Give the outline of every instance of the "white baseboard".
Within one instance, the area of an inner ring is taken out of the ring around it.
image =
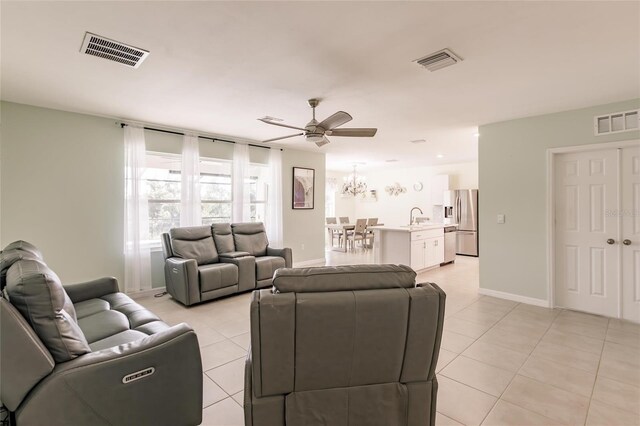
[[[298,262],[293,262],[293,267],[297,267],[316,266],[323,266],[327,263],[325,258],[321,258],[319,259],[315,259]]]
[[[513,301],[527,304],[537,306],[548,308],[549,304],[548,300],[533,298],[510,293],[494,290],[482,288],[479,288],[478,293],[482,295],[490,296],[494,297]]]

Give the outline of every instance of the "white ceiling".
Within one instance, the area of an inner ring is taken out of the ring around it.
[[[305,125],[312,114],[305,101],[313,96],[323,99],[316,111],[319,120],[341,109],[355,117],[346,127],[379,127],[374,139],[332,137],[332,143],[320,149],[300,138],[285,140],[281,146],[326,152],[328,168],[348,170],[352,161],[367,162],[366,168],[383,165],[387,159],[398,159],[393,168],[477,160],[476,126],[486,123],[640,97],[640,2],[132,2],[1,2],[1,90],[2,100],[121,118],[258,140],[295,133],[259,122],[255,119],[269,114],[293,125]],[[78,53],[85,30],[149,50],[151,54],[138,70]],[[411,61],[448,46],[465,59],[463,63],[431,73]],[[408,141],[422,138],[428,142],[416,146]]]

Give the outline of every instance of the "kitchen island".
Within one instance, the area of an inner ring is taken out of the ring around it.
[[[374,229],[374,242],[375,264],[387,263],[408,265],[416,271],[420,271],[440,266],[444,261],[445,246],[444,241],[444,227],[456,226],[454,224],[423,224],[419,225],[394,227],[390,226],[382,226]]]

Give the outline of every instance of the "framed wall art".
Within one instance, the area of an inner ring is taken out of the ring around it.
[[[297,167],[293,167],[293,174],[292,209],[314,209],[315,177],[315,170],[313,169]]]

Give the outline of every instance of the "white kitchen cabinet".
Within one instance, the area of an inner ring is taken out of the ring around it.
[[[431,268],[437,267],[444,262],[444,224],[432,224],[420,226],[404,227],[383,226],[374,228],[374,260],[378,265],[387,263],[408,265],[416,271],[422,271]]]
[[[415,270],[420,270],[425,268],[425,239],[420,239],[422,240],[411,241],[411,268]]]
[[[444,238],[442,229],[414,232],[411,233],[411,268],[417,271],[438,265],[444,261]]]
[[[450,175],[437,175],[432,178],[431,183],[431,205],[444,205],[444,193],[449,190],[450,182]]]
[[[430,238],[425,241],[425,256],[424,267],[429,267],[433,266],[438,265],[444,262],[444,237],[439,237],[435,238]]]

